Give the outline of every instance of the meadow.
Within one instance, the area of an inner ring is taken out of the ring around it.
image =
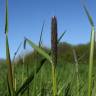
[[[40,38],[38,45],[33,42],[24,36],[24,40],[23,45],[25,51],[28,45],[34,49],[35,50],[30,53],[29,53],[24,56],[20,55],[17,60],[17,58],[16,57],[20,48],[21,48],[21,42],[14,54],[14,57],[12,61],[10,57],[10,52],[11,48],[9,47],[8,36],[8,0],[6,0],[6,8],[5,25],[6,53],[6,60],[1,60],[0,63],[0,96],[96,96],[96,64],[95,66],[96,61],[95,59],[96,55],[95,50],[96,50],[95,45],[95,27],[92,18],[89,13],[85,5],[83,5],[84,10],[91,26],[91,31],[90,42],[87,44],[83,45],[83,44],[75,46],[64,42],[60,42],[60,41],[66,33],[66,31],[62,33],[62,34],[59,38],[58,36],[57,27],[58,25],[56,16],[53,16],[51,20],[51,48],[47,48],[43,46],[42,38],[44,25],[43,23]]]

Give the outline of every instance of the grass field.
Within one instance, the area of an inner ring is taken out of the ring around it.
[[[77,96],[78,91],[77,88],[78,90],[76,83],[76,77],[77,79],[76,72],[75,63],[73,64],[66,64],[62,63],[64,62],[63,60],[61,64],[60,62],[58,62],[57,71],[57,84],[58,92],[59,96]],[[50,64],[46,63],[45,63],[39,73],[35,76],[34,80],[30,83],[29,88],[29,93],[30,95],[28,96],[51,96],[52,94],[52,89],[51,85],[52,87],[51,73],[51,69]],[[79,84],[80,90],[79,88],[80,95],[78,96],[87,96],[88,88],[88,64],[80,64],[79,67],[79,78],[80,86]],[[7,67],[4,63],[4,65],[0,66],[0,96],[7,96],[8,92],[7,88],[6,75],[6,71]],[[24,66],[24,69],[21,68],[23,67],[18,65],[17,67],[16,65],[16,89],[18,89],[26,79],[27,77],[27,73],[26,66]],[[92,82],[93,82],[92,88],[93,92],[92,90],[92,96],[95,96],[96,88],[96,81],[95,83],[96,79],[96,66],[94,66],[93,71],[94,69],[92,76]],[[34,70],[33,63],[32,66],[29,66],[29,76],[32,73],[34,74],[34,72],[32,72]],[[24,90],[23,96],[27,96],[28,92],[28,90],[26,90],[25,92]],[[23,71],[23,72],[22,74],[22,69]],[[34,94],[36,95],[31,95]],[[2,70],[4,71],[1,71]]]
[[[60,41],[66,32],[62,33],[63,34],[59,37],[58,38],[57,25],[57,20],[56,16],[53,16],[51,20],[51,49],[43,48],[42,44],[42,40],[43,30],[44,24],[42,27],[39,44],[37,45],[33,42],[27,38],[25,37],[23,42],[24,48],[25,50],[27,45],[31,46],[35,51],[30,55],[31,54],[25,56],[17,57],[19,58],[18,60],[15,58],[18,53],[20,46],[18,48],[14,55],[14,59],[12,61],[10,57],[10,52],[11,48],[9,47],[8,28],[8,0],[6,0],[6,8],[5,25],[6,53],[6,60],[0,63],[0,96],[96,96],[96,67],[95,63],[96,61],[94,57],[96,57],[95,49],[95,27],[92,18],[89,13],[86,7],[87,6],[83,6],[85,12],[88,18],[89,22],[91,26],[91,32],[90,41],[87,45],[83,46],[83,44],[80,48],[79,44],[77,47],[72,45],[68,45],[67,43],[60,43]],[[82,55],[79,54],[83,53],[82,54]],[[61,44],[62,46],[59,45]],[[66,46],[63,45],[65,44]],[[82,61],[81,59],[82,56]]]

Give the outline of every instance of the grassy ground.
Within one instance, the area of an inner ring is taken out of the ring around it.
[[[57,82],[58,92],[59,96],[77,96],[77,91],[78,93],[77,89],[76,80],[77,77],[76,76],[76,71],[75,64],[64,64],[63,61],[60,63],[58,63],[57,70]],[[51,67],[49,63],[48,65],[48,62],[43,65],[39,73],[36,75],[35,76],[34,80],[30,83],[29,88],[29,96],[51,96],[52,94],[52,84],[51,71]],[[80,64],[79,67],[79,81],[80,83],[79,88],[80,96],[87,96],[88,86],[87,88],[88,84],[88,64]],[[16,88],[17,90],[26,79],[28,75],[27,74],[27,68],[25,64],[23,69],[22,65],[17,65],[15,66],[16,70],[15,69],[16,73]],[[7,87],[6,70],[6,66],[7,65],[4,64],[0,65],[0,96],[8,96],[6,95],[7,93]],[[94,86],[96,79],[96,66],[94,66],[94,68],[92,78],[93,85],[92,89],[93,87],[93,92],[93,94],[92,92],[93,95],[96,90],[95,85]],[[38,68],[38,66],[37,62],[34,62],[34,65],[33,63],[31,64],[30,62],[29,69],[29,73],[30,75],[33,71],[33,74],[35,74],[34,68],[37,66]],[[28,92],[28,90],[26,90],[23,94],[22,96],[27,96]],[[35,67],[33,66],[36,65]],[[93,96],[95,96],[94,94]]]

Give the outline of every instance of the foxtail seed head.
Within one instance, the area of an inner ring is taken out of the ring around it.
[[[57,34],[58,36],[57,31],[57,20],[55,16],[52,17],[51,26],[51,50],[52,56],[52,60],[56,67],[57,63]]]

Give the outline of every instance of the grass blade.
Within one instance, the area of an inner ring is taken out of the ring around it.
[[[9,49],[8,38],[6,34],[6,62],[8,66],[8,80],[10,89],[12,94],[13,94],[13,82],[12,69],[11,61],[10,56],[10,50]]]
[[[15,82],[16,84],[15,72],[16,68],[15,70],[15,59],[17,54],[21,47],[22,43],[23,42],[21,42],[18,47],[15,53],[14,52],[13,61],[13,66],[12,67],[13,71],[12,69],[13,73],[13,86],[16,91],[16,86]]]
[[[45,21],[42,26],[40,37],[39,44],[39,48],[42,44],[42,36],[45,23]]]
[[[94,42],[95,44],[94,36],[95,30],[94,32],[94,27],[92,27],[91,38],[90,44],[91,42],[90,47],[90,51],[89,64],[89,77],[88,90],[88,96],[91,96],[92,88],[92,75],[93,65],[93,61],[94,49]]]
[[[15,58],[21,47],[22,43],[23,42],[21,42],[18,47],[14,54],[13,61],[14,63]]]
[[[8,32],[8,0],[6,0],[6,10],[5,23],[5,34],[9,33]]]
[[[87,16],[91,26],[95,26],[94,25],[92,18],[89,13],[85,5],[83,6],[85,11],[85,12]]]
[[[89,13],[86,7],[84,5],[84,9],[88,17],[88,19],[90,23],[92,30],[91,28],[92,31],[91,32],[90,45],[90,50],[89,63],[89,74],[88,77],[89,75],[88,82],[88,96],[91,96],[92,90],[92,76],[93,64],[93,60],[94,50],[95,36],[95,31],[94,24],[92,18]]]
[[[66,31],[64,31],[59,38],[57,42],[61,40],[64,35],[65,35]]]
[[[6,10],[5,23],[5,28],[6,42],[6,63],[8,66],[8,90],[10,87],[11,95],[15,94],[14,93],[13,84],[13,81],[12,68],[10,56],[10,53],[8,39],[8,0],[6,0]],[[10,92],[9,91],[9,93],[10,93]]]
[[[8,88],[9,96],[11,96],[11,92],[8,79],[8,74],[7,76],[7,84]]]
[[[16,90],[16,96],[18,96],[18,94],[22,92],[22,94],[26,91],[29,85],[32,81],[34,78],[34,74],[32,72],[30,75],[23,84],[24,85],[20,86],[20,88]],[[47,60],[45,57],[42,61],[41,59],[40,65],[38,66],[36,70],[36,75],[38,73],[44,64]],[[62,39],[61,36],[60,36],[57,43],[58,45],[61,39]],[[26,47],[26,42],[24,40],[24,47]],[[49,56],[51,53],[52,52],[49,52]]]
[[[52,61],[49,55],[36,45],[31,41],[30,40],[26,38],[25,41],[27,43],[31,46],[39,53],[43,56],[49,61],[50,61],[51,64]]]
[[[77,57],[76,52],[74,48],[72,48],[73,50],[74,59],[76,64],[76,71],[77,83],[77,96],[79,96],[80,92],[79,94],[79,70]]]

